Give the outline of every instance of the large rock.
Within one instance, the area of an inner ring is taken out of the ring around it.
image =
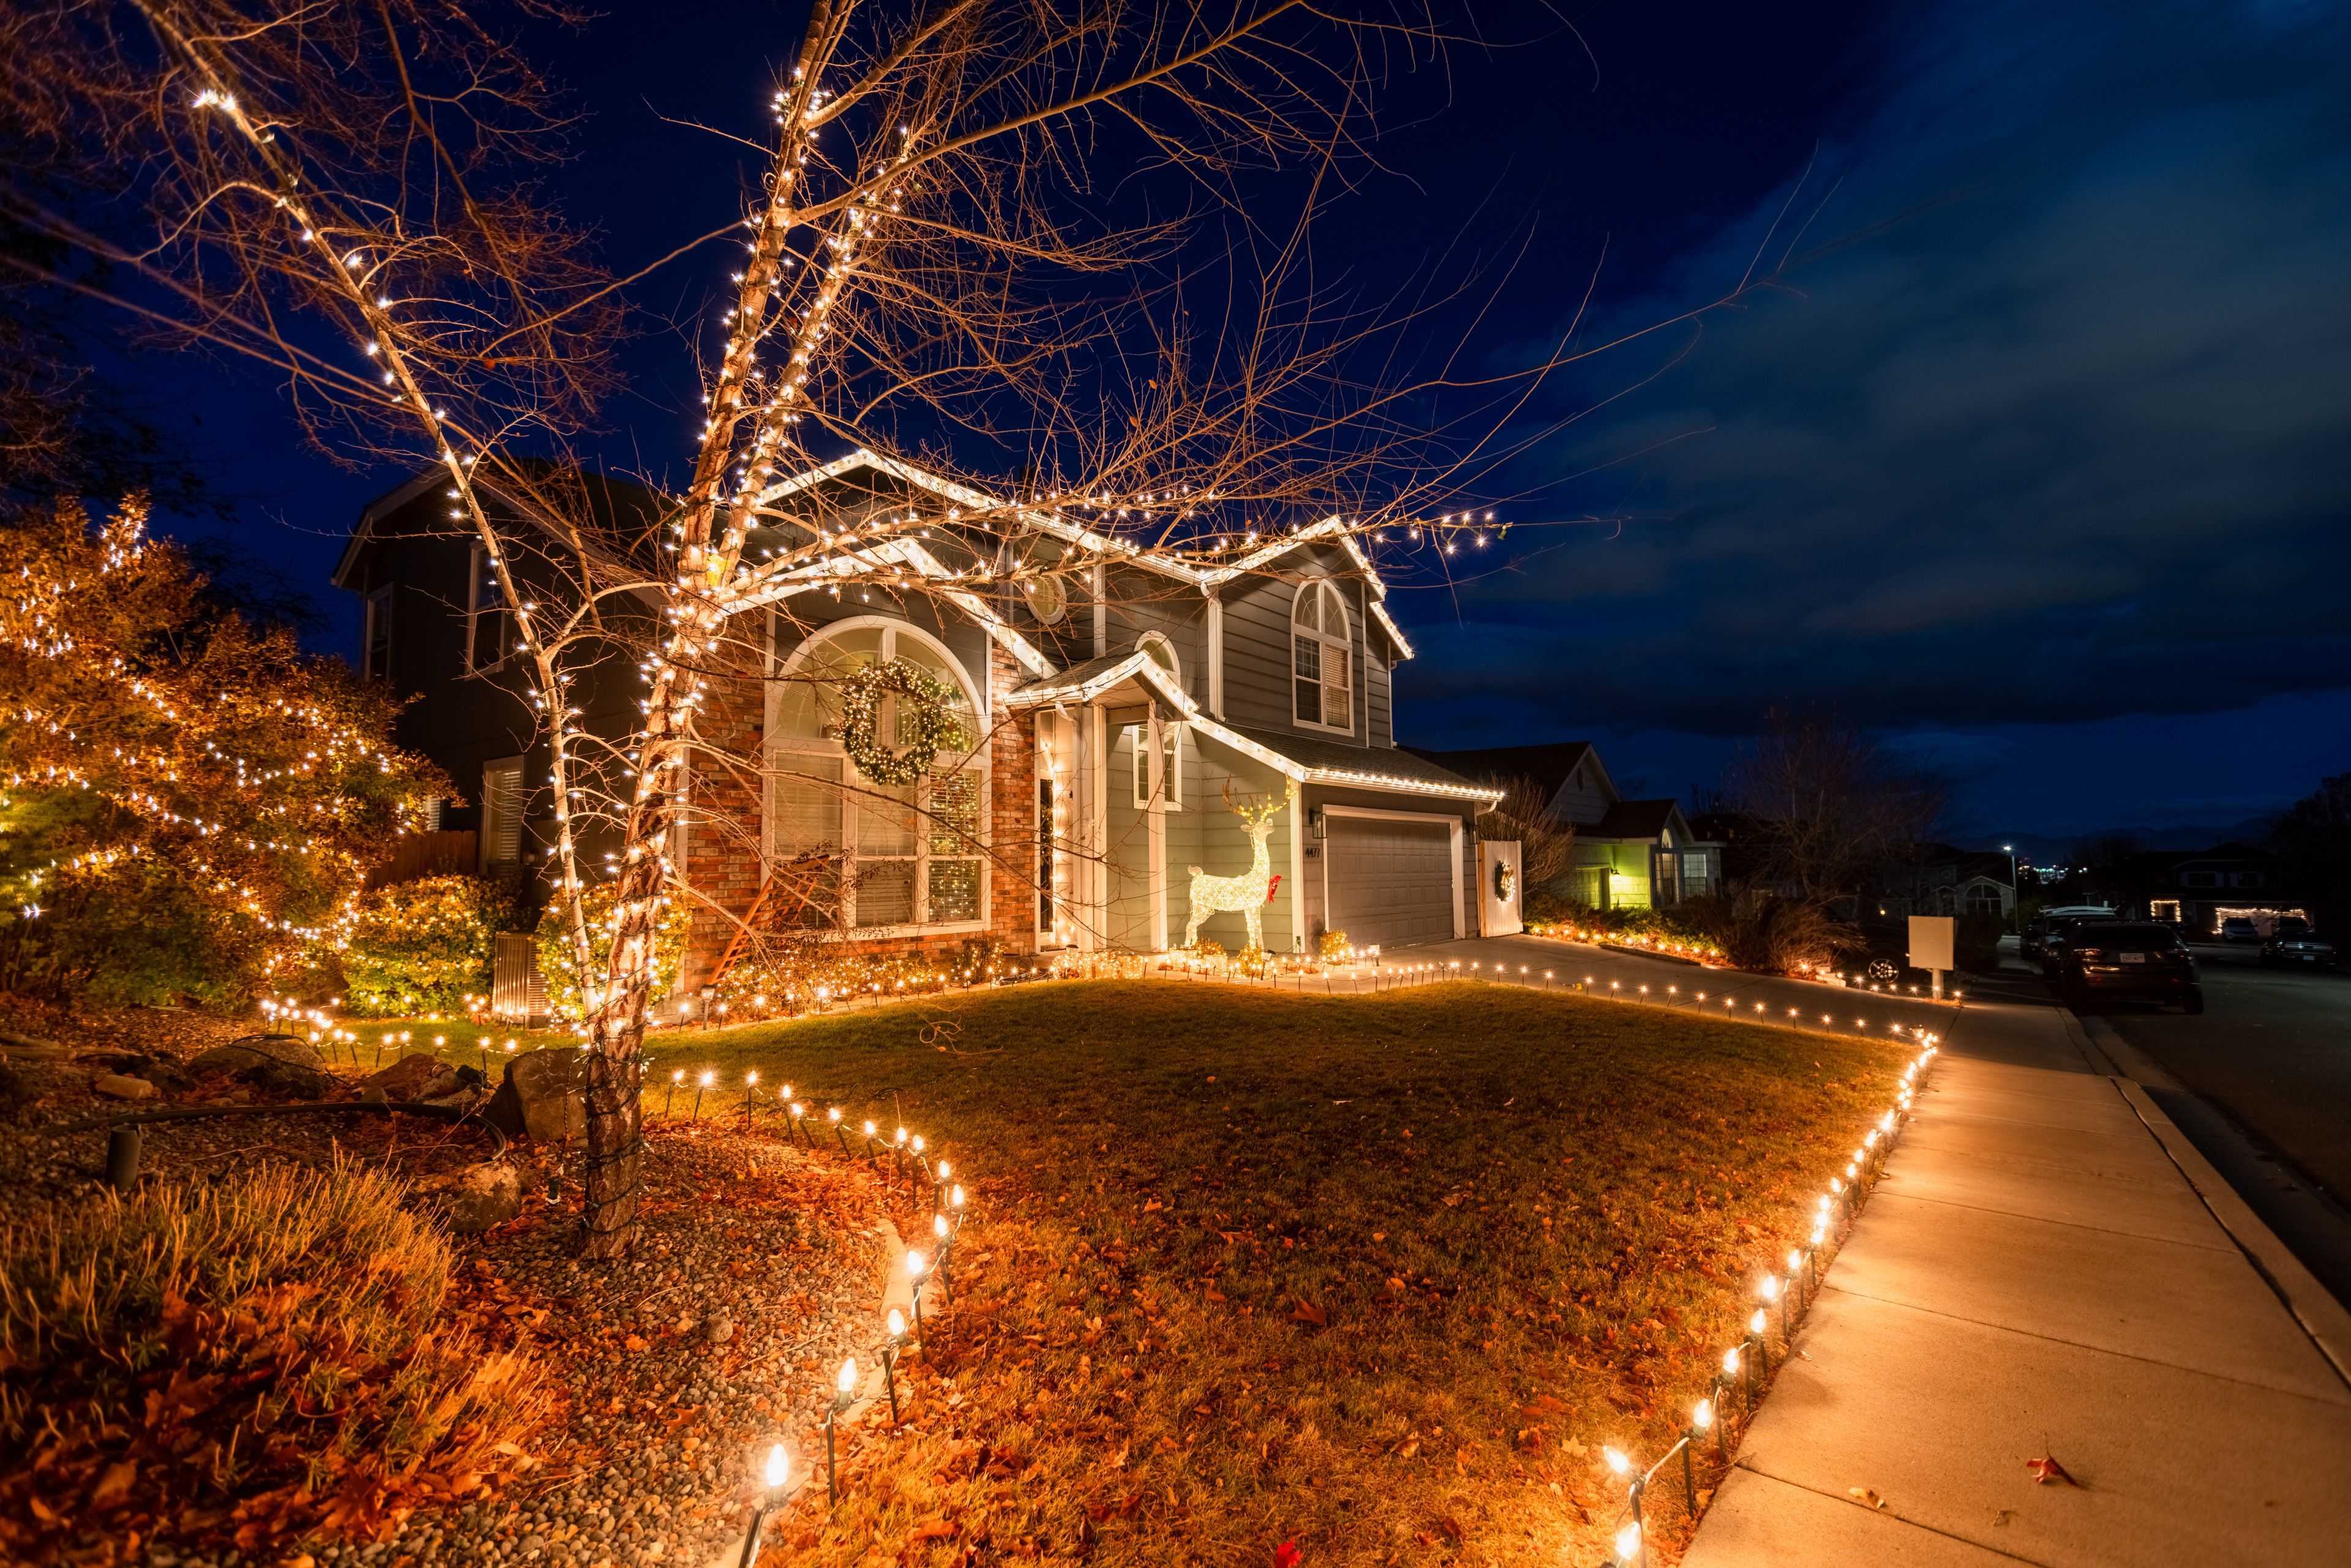
[[[323,1057],[307,1042],[288,1037],[259,1036],[212,1047],[190,1061],[188,1069],[198,1075],[225,1074],[262,1088],[302,1097],[318,1098],[332,1092],[340,1082],[325,1068]]]
[[[525,1136],[540,1145],[585,1136],[584,1079],[581,1052],[572,1048],[551,1048],[529,1051],[508,1061],[502,1082],[484,1113],[508,1134]]]
[[[99,1094],[120,1100],[140,1100],[154,1098],[160,1093],[156,1085],[145,1079],[119,1073],[105,1073],[92,1080],[91,1087]]]
[[[411,1052],[402,1057],[398,1061],[362,1079],[361,1088],[367,1091],[381,1091],[385,1099],[395,1101],[424,1100],[454,1092],[460,1083],[457,1071],[429,1053]]]
[[[517,1216],[521,1207],[520,1176],[515,1166],[501,1160],[480,1164],[427,1184],[426,1188],[451,1230],[462,1235],[477,1235]]]

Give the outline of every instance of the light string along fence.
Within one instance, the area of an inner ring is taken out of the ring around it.
[[[1913,1034],[1920,1048],[1902,1072],[1893,1104],[1868,1127],[1842,1170],[1815,1200],[1805,1242],[1790,1248],[1781,1264],[1762,1279],[1743,1339],[1725,1350],[1677,1441],[1644,1469],[1619,1446],[1604,1446],[1603,1459],[1607,1470],[1627,1488],[1607,1568],[1648,1568],[1648,1493],[1657,1476],[1677,1458],[1684,1507],[1693,1523],[1698,1516],[1696,1451],[1711,1436],[1717,1462],[1727,1468],[1730,1461],[1734,1424],[1742,1428],[1751,1422],[1772,1371],[1771,1339],[1775,1314],[1782,1362],[1794,1354],[1793,1332],[1821,1290],[1825,1254],[1838,1242],[1883,1171],[1886,1156],[1910,1115],[1915,1098],[1939,1051],[1939,1035],[1919,1030]]]
[[[862,1365],[878,1367],[893,1428],[902,1419],[896,1372],[911,1337],[914,1354],[926,1355],[925,1294],[935,1284],[942,1307],[953,1308],[951,1278],[955,1249],[969,1212],[967,1192],[953,1164],[923,1135],[900,1124],[888,1132],[870,1117],[852,1124],[839,1104],[828,1104],[820,1116],[813,1102],[798,1098],[788,1082],[763,1101],[758,1070],[743,1073],[740,1125],[747,1134],[762,1114],[782,1118],[784,1141],[814,1153],[833,1148],[849,1160],[861,1158],[883,1182],[885,1199],[899,1197],[930,1209],[928,1250],[919,1241],[903,1254],[908,1309],[886,1308],[882,1335],[862,1352]],[[768,1521],[786,1507],[810,1478],[810,1466],[795,1468],[788,1443],[779,1437],[769,1445],[758,1471],[757,1498],[737,1568],[751,1568],[758,1557]],[[864,1381],[859,1354],[845,1357],[834,1375],[822,1422],[827,1511],[839,1500],[837,1427],[855,1406]],[[682,1093],[691,1088],[683,1120],[689,1130],[697,1126],[719,1076],[716,1069],[671,1067],[664,1083],[663,1121],[676,1122]],[[730,1115],[730,1103],[711,1105],[714,1126]],[[650,1078],[653,1069],[640,1058],[640,1071]],[[733,1102],[732,1084],[725,1092],[725,1102]]]

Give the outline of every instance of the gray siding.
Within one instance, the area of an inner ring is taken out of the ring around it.
[[[1352,735],[1358,744],[1371,744],[1373,692],[1364,657],[1365,584],[1349,574],[1353,563],[1337,546],[1319,545],[1298,550],[1276,562],[1276,572],[1238,580],[1224,589],[1225,713],[1236,724],[1335,738],[1332,731],[1296,726],[1291,675],[1291,621],[1299,586],[1311,577],[1340,576],[1351,622]],[[1380,676],[1380,701],[1385,713],[1385,671]]]
[[[1588,755],[1558,789],[1552,800],[1553,809],[1563,821],[1582,825],[1597,823],[1618,797],[1607,784],[1597,762]]]
[[[1185,693],[1204,708],[1207,702],[1207,601],[1196,587],[1157,572],[1115,563],[1107,569],[1107,653],[1123,653],[1133,650],[1144,633],[1155,631],[1168,637],[1180,661]]]

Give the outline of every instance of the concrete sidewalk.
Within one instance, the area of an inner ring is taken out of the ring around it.
[[[1688,1568],[1784,1568],[1788,1564],[2343,1564],[2351,1562],[2351,1389],[2318,1342],[2351,1348],[2351,1320],[2291,1262],[2137,1085],[2115,1075],[2063,1009],[1972,1004],[1948,1023],[1943,1053],[1907,1130],[1797,1334],[1798,1355],[1781,1373],[1684,1561]],[[2082,1487],[2036,1484],[2026,1461],[2046,1454],[2059,1459]],[[1882,1510],[1855,1500],[1855,1488],[1884,1499]]]

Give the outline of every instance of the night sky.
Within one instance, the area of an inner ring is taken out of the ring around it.
[[[1628,791],[1680,794],[1708,785],[1771,706],[1841,714],[1953,781],[1949,834],[1965,843],[2126,828],[2187,834],[2260,817],[2351,766],[2351,618],[2342,607],[2351,507],[2351,36],[2342,6],[2316,4],[1719,7],[1618,2],[1567,10],[1573,33],[1531,4],[1475,12],[1494,49],[1464,48],[1388,84],[1381,167],[1328,215],[1317,246],[1373,295],[1457,257],[1499,283],[1493,309],[1427,320],[1431,345],[1466,340],[1475,363],[1507,369],[1557,341],[1598,267],[1582,341],[1598,341],[1720,298],[1761,257],[1784,284],[1593,361],[1548,389],[1530,421],[1592,411],[1498,477],[1514,528],[1503,554],[1453,588],[1402,594],[1398,610],[1421,653],[1402,676],[1398,737],[1431,746],[1593,737]],[[545,48],[589,118],[551,196],[602,230],[607,261],[625,269],[735,214],[749,172],[737,152],[663,116],[747,132],[798,31],[797,7],[613,5],[604,19]],[[233,542],[319,601],[320,646],[348,647],[355,618],[325,581],[352,517],[402,475],[345,470],[301,445],[267,382],[206,358],[131,361],[163,423],[183,432],[237,513]],[[637,295],[653,325],[626,350],[639,391],[611,407],[602,458],[618,470],[675,471],[698,417],[688,343],[658,321],[691,319],[713,272],[700,261],[659,275]],[[714,48],[730,14],[767,51]]]

